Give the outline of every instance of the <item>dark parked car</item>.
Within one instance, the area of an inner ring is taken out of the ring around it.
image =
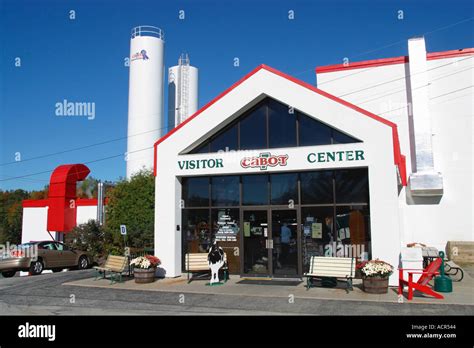
[[[54,241],[39,241],[37,242],[32,242],[19,245],[16,250],[0,255],[0,272],[5,277],[13,277],[17,271],[26,271],[33,275],[41,274],[45,269],[49,269],[54,272],[58,272],[66,268],[70,268],[87,269],[91,264],[91,259],[87,252],[70,248],[62,243]]]

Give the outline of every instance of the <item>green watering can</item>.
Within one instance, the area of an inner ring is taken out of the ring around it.
[[[440,275],[435,277],[434,284],[434,290],[438,292],[443,292],[448,293],[452,292],[452,281],[449,277],[445,275],[444,270],[444,257],[445,255],[443,251],[439,251],[439,256],[443,261],[440,266]]]

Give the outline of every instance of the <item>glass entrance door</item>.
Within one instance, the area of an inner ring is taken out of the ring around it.
[[[297,217],[297,210],[271,210],[271,237],[273,241],[272,258],[273,277],[298,277],[299,273],[298,269],[299,261],[299,235]]]
[[[301,247],[298,223],[297,210],[283,209],[278,209],[259,208],[255,209],[243,210],[241,228],[243,237],[243,249],[244,253],[243,274],[255,276],[271,276],[277,278],[284,278],[299,277],[301,274],[301,261],[299,256]]]
[[[271,274],[269,259],[269,248],[268,209],[263,209],[261,210],[243,210],[242,224],[241,226],[243,233],[244,260],[243,271],[244,275],[267,276]]]

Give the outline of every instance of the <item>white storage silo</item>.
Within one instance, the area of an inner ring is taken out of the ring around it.
[[[128,118],[127,164],[126,175],[128,179],[141,168],[152,169],[154,152],[153,147],[154,142],[162,136],[164,127],[163,107],[164,91],[164,34],[161,29],[150,26],[139,26],[132,29],[130,48],[129,99]]]
[[[190,65],[188,54],[182,54],[178,61],[178,65],[169,68],[168,73],[168,130],[172,129],[184,121],[188,117],[193,114],[198,110],[198,69]]]

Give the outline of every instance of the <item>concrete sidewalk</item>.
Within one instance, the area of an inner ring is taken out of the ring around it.
[[[122,283],[116,283],[111,285],[109,280],[89,278],[65,283],[62,285],[130,290],[165,292],[188,293],[211,295],[249,296],[271,298],[287,298],[316,299],[358,301],[369,301],[393,303],[399,302],[397,288],[391,287],[387,294],[378,295],[365,293],[362,289],[361,280],[354,280],[354,290],[347,292],[343,282],[339,283],[337,288],[327,288],[317,287],[307,290],[304,281],[295,286],[279,285],[238,284],[243,278],[234,274],[227,283],[219,286],[207,286],[208,280],[195,280],[188,285],[186,276],[175,278],[158,279],[152,284],[136,284],[133,279],[127,279]],[[452,304],[474,306],[474,279],[465,271],[465,278],[460,282],[453,282],[453,292],[442,294],[446,299],[440,300],[425,296],[417,292],[411,302],[406,299],[406,291],[402,302],[407,303],[434,304]]]

